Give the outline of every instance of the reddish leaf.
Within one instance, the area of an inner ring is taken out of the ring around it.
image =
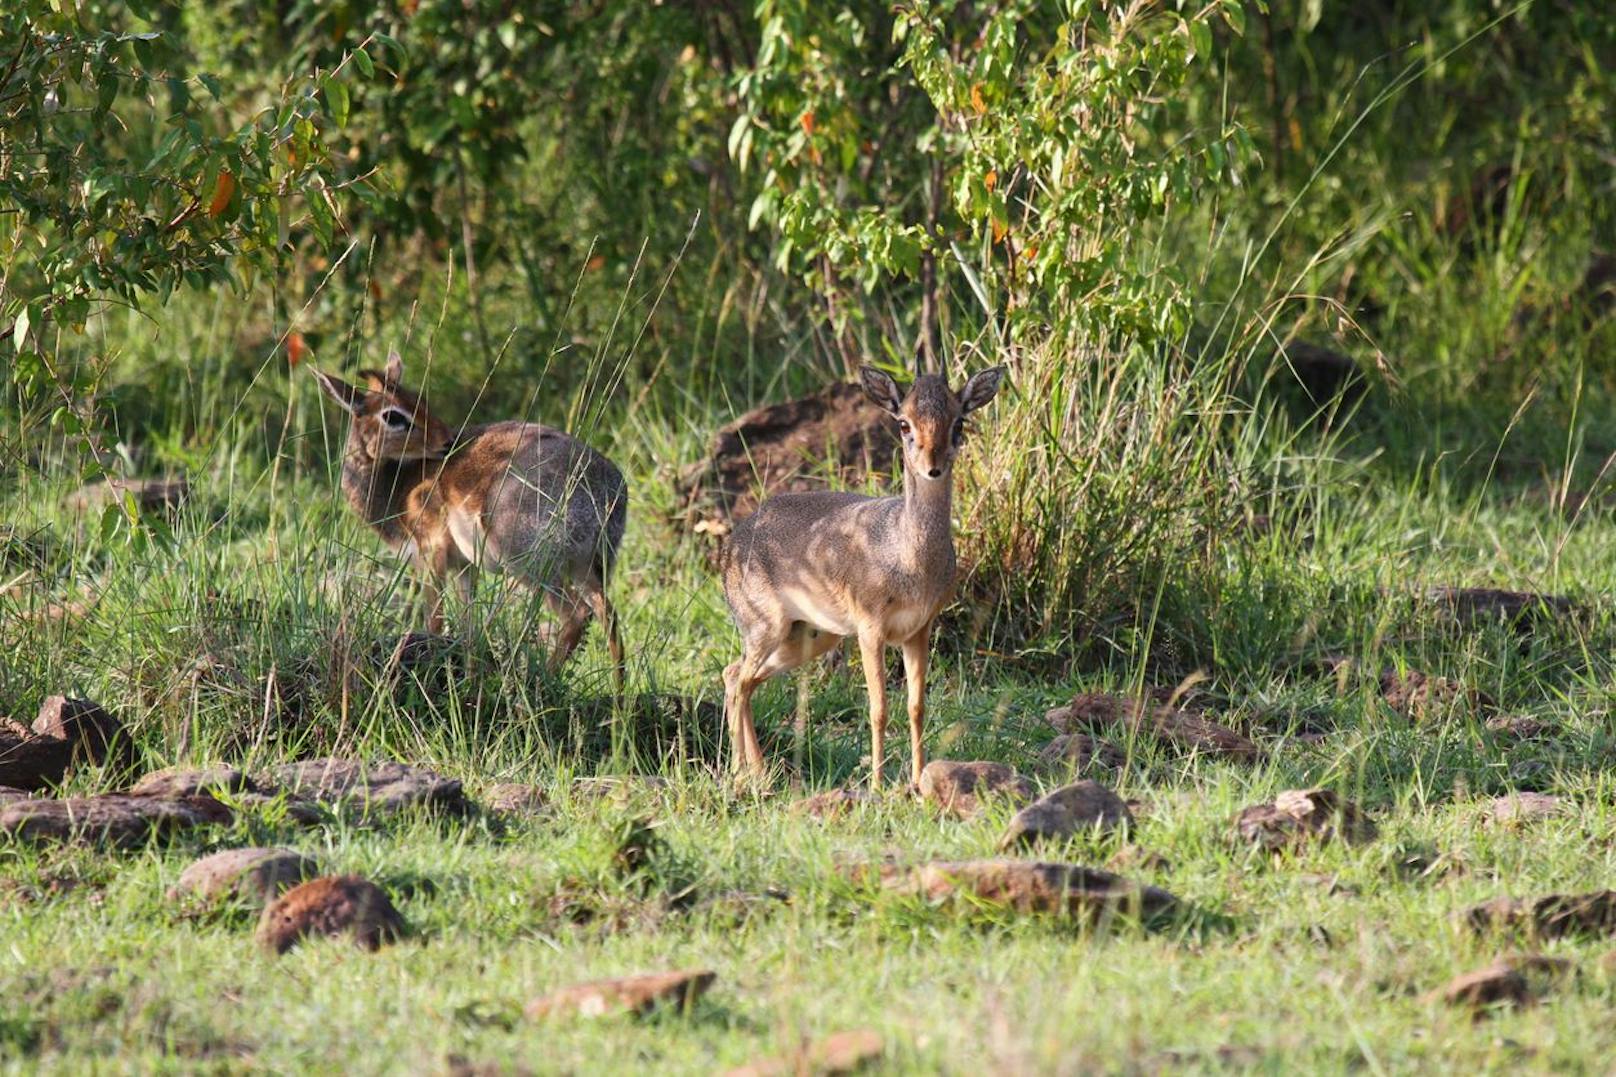
[[[800,123],[804,133],[810,136],[814,133],[816,126],[816,120],[815,115],[811,110],[804,112],[800,118]]]
[[[215,187],[207,210],[208,216],[216,218],[228,208],[236,188],[236,181],[234,176],[229,170],[221,170],[217,177]]]
[[[988,110],[982,92],[982,87],[980,83],[971,85],[970,94],[970,100],[973,108],[977,115],[983,115]]]
[[[287,336],[287,351],[289,364],[294,367],[298,366],[308,354],[309,349],[304,337],[300,332],[294,331]]]

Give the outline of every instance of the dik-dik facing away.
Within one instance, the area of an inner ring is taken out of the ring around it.
[[[766,500],[755,514],[736,526],[723,557],[723,580],[727,600],[744,642],[743,657],[725,669],[725,712],[736,767],[760,773],[765,769],[753,722],[751,698],[759,683],[827,652],[849,635],[858,639],[867,686],[872,734],[872,787],[881,785],[886,719],[884,656],[887,644],[901,646],[907,678],[913,781],[924,766],[922,736],[930,636],[934,619],[953,593],[956,565],[951,528],[952,465],[965,437],[965,417],[993,400],[1004,372],[1002,366],[977,373],[956,395],[939,375],[921,376],[905,395],[890,376],[866,365],[859,373],[867,395],[895,419],[902,439],[903,495],[878,498],[843,492],[784,494]]]
[[[412,561],[424,583],[429,629],[441,632],[443,581],[452,579],[463,601],[471,600],[479,568],[512,575],[543,595],[547,605],[560,619],[551,660],[552,669],[560,666],[578,645],[592,611],[605,631],[620,687],[625,669],[615,610],[604,593],[627,521],[627,487],[615,464],[570,435],[535,423],[508,421],[454,429],[431,415],[416,393],[402,386],[402,361],[395,351],[382,372],[362,371],[364,389],[315,370],[322,389],[352,415],[340,482],[347,500],[390,546]]]

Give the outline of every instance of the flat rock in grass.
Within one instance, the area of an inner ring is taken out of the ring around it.
[[[223,793],[230,794],[256,791],[256,787],[248,776],[235,767],[221,764],[199,768],[169,768],[148,773],[140,778],[129,790],[130,796],[183,797]]]
[[[656,775],[626,775],[620,776],[607,775],[580,777],[573,779],[572,792],[575,797],[587,801],[610,800],[620,802],[630,800],[642,795],[659,795],[671,789],[671,783],[664,777]]]
[[[256,932],[257,941],[263,948],[283,955],[306,937],[349,937],[361,948],[372,951],[400,937],[405,931],[405,922],[384,890],[370,881],[355,875],[318,877],[293,887],[265,907]]]
[[[537,998],[527,1005],[525,1012],[530,1019],[563,1018],[590,1018],[623,1014],[647,1014],[660,1007],[669,1006],[682,1010],[693,1004],[714,982],[717,973],[709,970],[684,970],[643,974],[577,984]]]
[[[1496,798],[1488,802],[1485,811],[1486,817],[1492,822],[1504,825],[1518,825],[1566,814],[1574,807],[1574,802],[1564,797],[1533,792],[1520,792]]]
[[[1489,696],[1456,680],[1415,670],[1400,673],[1393,669],[1382,671],[1379,684],[1382,698],[1393,710],[1414,721],[1424,721],[1451,717],[1457,714],[1479,713],[1493,708],[1494,702]]]
[[[838,1032],[817,1040],[803,1039],[792,1052],[763,1058],[727,1071],[724,1077],[795,1077],[806,1074],[831,1076],[851,1074],[878,1061],[884,1051],[884,1037],[872,1028]]]
[[[74,754],[74,745],[66,740],[35,735],[26,730],[0,729],[0,784],[22,791],[35,791],[59,784],[65,778]]]
[[[135,763],[134,745],[122,724],[104,708],[92,701],[57,695],[45,699],[31,728],[35,735],[68,742],[72,747],[72,765],[86,762],[93,765],[109,764],[124,769],[130,769]]]
[[[874,876],[883,891],[920,897],[935,904],[959,900],[970,906],[987,903],[1027,914],[1042,913],[1065,914],[1091,919],[1114,913],[1134,914],[1147,918],[1166,911],[1177,905],[1176,898],[1165,890],[1137,883],[1106,871],[1074,865],[1003,858],[965,861],[932,861],[908,868],[887,864],[877,866]],[[853,872],[855,880],[869,881],[869,872]]]
[[[1570,620],[1584,612],[1583,608],[1571,599],[1563,596],[1488,588],[1468,588],[1443,586],[1428,589],[1423,596],[1426,603],[1450,615],[1456,622],[1466,625],[1490,621],[1500,621],[1519,630],[1529,630],[1552,622]]]
[[[1004,799],[1016,804],[1024,804],[1038,797],[1036,785],[1007,764],[992,762],[964,762],[937,760],[925,765],[919,779],[919,793],[924,800],[956,818],[968,819],[980,813],[988,801],[995,798]]]
[[[1516,931],[1541,938],[1555,938],[1580,935],[1601,936],[1616,933],[1616,890],[1602,890],[1576,895],[1550,895],[1534,899],[1497,898],[1473,907],[1465,913],[1466,922],[1477,932]]]
[[[268,787],[265,791],[282,790],[294,797],[356,809],[367,815],[390,815],[411,808],[431,809],[451,814],[468,814],[472,808],[459,780],[446,778],[432,770],[391,761],[372,762],[327,758],[288,764],[275,768],[261,784]]]
[[[144,479],[112,478],[86,484],[66,496],[63,505],[72,512],[82,514],[99,512],[110,504],[120,504],[130,498],[142,512],[159,512],[171,515],[181,507],[189,495],[188,482],[182,478],[150,478]]]
[[[1083,772],[1092,769],[1117,770],[1125,764],[1125,755],[1118,749],[1109,743],[1085,733],[1068,733],[1057,736],[1040,751],[1039,760],[1046,768],[1058,768],[1064,766],[1075,772]]]
[[[1522,1006],[1533,1004],[1539,998],[1539,982],[1564,977],[1571,969],[1570,961],[1539,955],[1513,955],[1500,958],[1485,968],[1457,976],[1445,986],[1428,996],[1428,1000],[1473,1009],[1479,1018],[1503,1004]]]
[[[247,902],[260,907],[284,891],[318,874],[318,863],[312,859],[289,849],[256,847],[224,850],[199,859],[186,867],[170,896],[193,895],[208,901],[230,900]]]
[[[1497,715],[1486,720],[1486,730],[1501,740],[1525,741],[1540,739],[1552,731],[1554,727],[1551,723],[1525,716],[1515,715]]]
[[[1071,703],[1046,712],[1046,720],[1065,732],[1119,729],[1132,733],[1147,733],[1179,750],[1244,760],[1259,760],[1263,754],[1254,741],[1197,713],[1150,700],[1136,700],[1108,693],[1084,693],[1075,697]]]
[[[1245,808],[1238,813],[1235,822],[1237,834],[1242,842],[1273,851],[1288,849],[1314,842],[1337,840],[1353,843],[1373,840],[1378,831],[1376,825],[1354,804],[1325,789],[1286,790],[1277,795],[1273,802]]]
[[[107,844],[126,848],[204,825],[230,823],[232,812],[210,797],[166,798],[110,795],[61,799],[37,798],[11,801],[0,806],[0,832],[13,839],[44,843]]]
[[[1132,824],[1133,816],[1126,803],[1113,791],[1096,781],[1083,780],[1059,788],[1022,809],[1013,817],[998,847],[1003,850],[1032,845],[1042,840],[1067,838],[1079,833],[1098,830],[1105,831]]]
[[[866,790],[853,788],[836,788],[808,796],[793,803],[790,810],[794,814],[825,820],[845,816],[861,806],[876,803],[878,799]]]
[[[539,815],[547,813],[550,808],[550,801],[542,786],[522,783],[502,783],[490,789],[484,799],[485,805],[492,811],[516,815]]]

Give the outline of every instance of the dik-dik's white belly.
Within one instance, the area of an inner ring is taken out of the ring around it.
[[[912,637],[935,616],[937,603],[928,596],[843,596],[799,588],[786,588],[780,594],[789,619],[803,622],[821,631],[842,636],[857,636],[859,623],[877,622],[884,638],[892,642],[901,642]]]

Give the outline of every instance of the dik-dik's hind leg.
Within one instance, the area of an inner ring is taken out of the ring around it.
[[[595,616],[606,635],[608,647],[613,663],[615,688],[621,694],[626,678],[626,664],[625,653],[620,634],[618,619],[614,608],[605,593],[603,585],[598,580],[591,580],[585,594]]]
[[[925,713],[926,676],[929,663],[929,645],[932,625],[928,623],[924,628],[902,644],[902,654],[906,673],[908,713],[910,729],[912,765],[911,781],[917,785],[924,763],[923,733]]]
[[[585,600],[573,592],[545,591],[545,604],[559,620],[549,664],[552,671],[558,671],[564,664],[578,645],[589,620],[590,610]]]
[[[779,669],[765,669],[789,636],[792,626],[788,623],[765,626],[746,636],[742,658],[724,670],[725,696],[725,717],[728,728],[732,753],[732,769],[762,774],[766,766],[757,740],[751,702],[756,687]]]

